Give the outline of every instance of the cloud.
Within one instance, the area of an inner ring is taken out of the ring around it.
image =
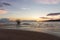
[[[7,6],[11,6],[11,4],[6,2],[3,2],[2,4]]]
[[[5,10],[6,8],[4,7],[10,6],[12,5],[8,2],[5,1],[7,0],[0,0],[0,14],[5,14],[9,11]]]
[[[60,13],[49,13],[51,14],[47,14],[47,16],[53,16],[60,15]]]
[[[6,10],[0,10],[0,14],[5,14],[9,11]]]
[[[60,3],[60,0],[34,0],[36,3],[41,4],[56,4]]]
[[[0,14],[5,14],[7,11],[3,9],[7,9],[4,7],[10,6],[12,5],[8,2],[5,1],[7,0],[3,1],[5,0],[0,0]]]
[[[20,8],[23,10],[29,10],[31,8]]]
[[[4,1],[5,2],[0,1],[0,7],[11,6],[12,5],[8,2],[6,2]],[[4,5],[5,5],[6,6],[4,6]]]

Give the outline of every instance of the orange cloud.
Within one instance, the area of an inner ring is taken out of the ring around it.
[[[0,10],[0,14],[5,14],[9,11],[6,10]]]
[[[44,4],[56,4],[60,3],[60,0],[33,0],[37,3]]]

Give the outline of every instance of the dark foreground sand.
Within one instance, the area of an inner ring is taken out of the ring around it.
[[[9,29],[0,29],[0,40],[60,40],[60,38],[52,35],[40,32],[36,32],[28,31],[17,30]]]

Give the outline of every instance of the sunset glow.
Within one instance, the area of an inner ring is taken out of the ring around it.
[[[5,10],[0,10],[0,14],[6,14],[8,12]]]
[[[40,18],[40,17],[45,17],[47,14],[49,14],[49,13],[57,13],[58,12],[60,13],[60,0],[0,0],[0,18],[9,18],[13,20],[16,20],[16,19],[21,19],[21,20],[48,20],[50,17],[48,19],[45,19],[45,18]],[[54,15],[53,17],[55,17],[57,20],[58,16],[56,17]],[[48,16],[47,16],[48,17]],[[52,17],[52,16],[51,17]],[[60,18],[60,17],[59,18]]]

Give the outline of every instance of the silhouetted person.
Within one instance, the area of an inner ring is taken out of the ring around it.
[[[21,21],[20,20],[16,20],[17,26],[21,25]]]

